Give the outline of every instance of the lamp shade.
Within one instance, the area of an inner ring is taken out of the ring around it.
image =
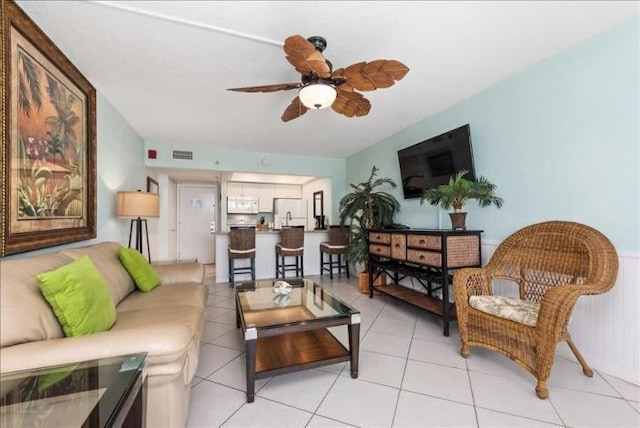
[[[336,99],[337,93],[334,87],[323,83],[312,83],[301,88],[298,95],[302,104],[311,109],[322,109],[331,106]]]
[[[117,192],[116,209],[116,214],[118,217],[133,218],[159,218],[159,194],[138,191],[136,192]]]

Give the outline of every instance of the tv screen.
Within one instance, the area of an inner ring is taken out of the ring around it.
[[[469,124],[460,127],[398,151],[398,156],[400,168],[402,186],[405,199],[416,198],[420,197],[425,189],[433,188],[448,182],[451,176],[463,169],[470,171],[464,177],[470,180],[475,180],[475,176]]]

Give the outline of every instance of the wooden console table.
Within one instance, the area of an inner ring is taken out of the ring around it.
[[[454,303],[449,302],[449,286],[452,280],[452,269],[481,266],[481,231],[475,230],[411,229],[379,229],[368,231],[370,281],[369,286],[369,297],[372,298],[374,290],[394,297],[439,316],[443,322],[443,334],[449,337],[449,322],[456,319]],[[398,284],[406,277],[414,278],[425,288],[423,293]],[[393,284],[374,287],[374,280],[382,275],[392,278]]]

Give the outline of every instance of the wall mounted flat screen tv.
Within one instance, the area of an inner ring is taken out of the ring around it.
[[[400,168],[402,186],[405,199],[421,197],[425,189],[433,188],[448,182],[451,176],[463,169],[470,171],[464,178],[471,180],[476,180],[474,167],[469,124],[465,125],[398,151],[398,156]]]

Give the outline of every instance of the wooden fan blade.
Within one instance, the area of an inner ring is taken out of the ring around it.
[[[342,81],[339,86],[340,86],[340,89],[348,92],[352,92],[354,91],[354,87],[350,84],[348,78],[347,80],[344,74],[344,68],[339,68],[332,73],[332,80],[334,80],[341,79]]]
[[[354,64],[344,69],[335,70],[334,75],[339,71],[341,77],[347,78],[347,82],[340,87],[349,90],[349,84],[354,90],[365,91],[372,91],[378,89],[387,88],[393,85],[397,81],[401,80],[408,73],[409,68],[397,60],[377,60],[369,62],[362,62]]]
[[[307,40],[303,36],[297,35],[293,35],[286,39],[284,45],[284,50],[287,55],[286,59],[294,66],[297,71],[303,75],[315,74],[319,77],[325,79],[330,77],[331,73],[328,65],[322,53],[315,49],[314,45]]]
[[[292,101],[290,105],[286,108],[281,118],[282,122],[287,122],[303,115],[309,110],[307,107],[302,104],[298,96],[296,96]]]
[[[362,62],[351,65],[344,70],[344,77],[348,80],[346,81],[356,89],[362,91],[371,91],[377,89],[374,83],[368,79],[363,75],[363,70],[367,62]]]
[[[399,61],[395,60],[387,60],[385,64],[381,67],[381,71],[382,71],[388,74],[396,81],[402,80],[406,75],[409,71],[408,67]]]
[[[298,89],[302,87],[302,83],[296,82],[298,83],[294,83],[276,84],[259,86],[236,88],[229,88],[226,90],[241,92],[261,92],[265,93],[278,91],[285,90]]]
[[[360,94],[356,92],[344,91],[341,87],[337,89],[337,95],[336,99],[332,105],[332,109],[338,113],[350,117],[359,117],[367,115],[371,108],[370,102]]]

